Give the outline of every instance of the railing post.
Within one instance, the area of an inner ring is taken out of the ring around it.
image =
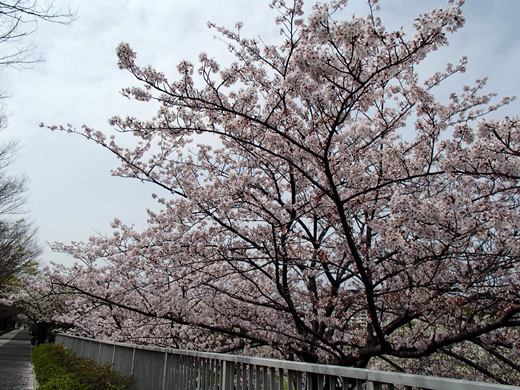
[[[366,383],[366,390],[382,390],[382,384],[378,382],[368,381]]]
[[[167,378],[167,368],[168,358],[168,354],[169,353],[165,352],[163,370],[163,380],[162,389],[165,390],[166,390]]]
[[[221,389],[224,390],[233,390],[234,386],[234,363],[229,361],[223,361],[221,367]]]
[[[134,367],[135,357],[136,348],[134,347],[133,349],[131,365],[131,371],[130,376],[132,376],[134,371]]]

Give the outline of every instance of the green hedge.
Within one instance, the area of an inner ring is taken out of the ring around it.
[[[122,390],[131,389],[133,381],[131,378],[125,377],[111,370],[108,364],[103,366],[98,366],[91,359],[77,358],[69,351],[59,344],[42,344],[32,350],[31,357],[34,368],[36,379],[39,384],[38,390]]]

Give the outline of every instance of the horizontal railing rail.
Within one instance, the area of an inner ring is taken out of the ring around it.
[[[136,381],[136,389],[157,390],[173,389],[186,390],[344,390],[350,389],[361,390],[396,389],[412,390],[417,389],[446,390],[520,390],[520,387],[446,378],[326,365],[261,358],[147,346],[105,341],[69,335],[60,334],[56,338],[56,342],[73,351],[77,356],[89,358],[101,365],[108,363],[117,371],[124,375],[133,376]]]

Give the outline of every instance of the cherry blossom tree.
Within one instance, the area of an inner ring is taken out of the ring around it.
[[[111,237],[92,237],[88,243],[57,244],[55,248],[82,261],[72,267],[58,266],[51,275],[54,283],[70,291],[67,318],[82,335],[213,351],[235,352],[360,367],[389,367],[402,371],[443,374],[518,383],[520,343],[519,209],[520,141],[518,119],[489,120],[489,115],[512,98],[494,102],[495,95],[484,93],[485,78],[452,94],[445,102],[435,97],[436,90],[453,76],[466,70],[466,58],[421,81],[416,68],[430,52],[448,44],[448,36],[463,26],[462,0],[419,16],[413,25],[414,34],[386,30],[378,16],[378,1],[370,0],[367,17],[341,18],[347,0],[316,4],[305,21],[301,2],[273,1],[282,40],[272,45],[242,36],[240,23],[232,30],[211,25],[224,39],[237,60],[225,67],[202,53],[199,65],[180,62],[176,82],[150,66],[138,66],[135,52],[124,42],[118,48],[119,67],[133,74],[141,85],[123,90],[126,97],[159,104],[158,114],[149,120],[115,117],[109,121],[121,134],[116,136],[85,127],[54,126],[50,128],[79,134],[114,153],[122,162],[114,174],[157,185],[161,212],[149,212],[149,226],[141,232],[115,219]],[[127,133],[139,139],[133,147],[120,146]]]
[[[68,295],[66,291],[58,285],[53,285],[42,269],[42,272],[24,276],[19,278],[6,289],[9,290],[0,296],[0,304],[4,305],[18,313],[18,317],[30,322],[31,343],[35,344],[39,344],[47,342],[59,331],[64,332],[70,325],[62,320],[62,315],[68,311],[66,306]]]

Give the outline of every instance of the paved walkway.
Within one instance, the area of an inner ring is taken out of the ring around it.
[[[31,348],[28,330],[19,329],[10,332],[4,335],[0,336],[0,390],[31,390],[35,389],[36,380],[35,382],[32,366],[30,362],[30,354]]]

